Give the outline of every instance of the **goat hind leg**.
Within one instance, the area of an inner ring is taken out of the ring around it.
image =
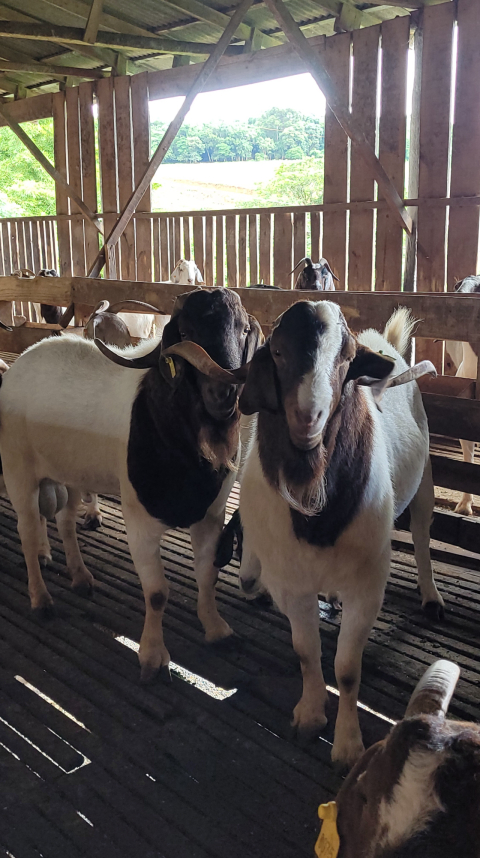
[[[430,618],[437,620],[443,617],[444,611],[444,601],[437,588],[434,579],[431,562],[430,549],[430,527],[432,519],[434,504],[434,490],[430,460],[428,460],[421,482],[416,494],[409,505],[411,517],[411,530],[414,546],[414,550],[417,567],[419,588],[422,596],[422,608]]]
[[[44,616],[49,616],[52,612],[53,601],[43,580],[39,559],[45,528],[41,522],[38,506],[38,489],[32,488],[31,493],[22,492],[21,497],[9,488],[9,495],[18,517],[17,527],[21,542],[28,575],[28,588],[32,610]]]
[[[85,508],[84,527],[89,530],[95,530],[100,528],[102,524],[102,517],[98,500],[98,495],[94,493],[89,493],[89,501],[85,500],[86,510]]]
[[[473,495],[464,492],[459,502],[454,509],[455,513],[465,516],[470,516],[472,513]],[[465,462],[473,463],[474,459],[475,443],[471,441],[460,440],[463,454],[463,458]]]
[[[68,497],[67,504],[56,514],[57,527],[64,546],[67,567],[72,580],[72,589],[80,595],[90,596],[93,589],[94,581],[93,577],[84,564],[78,544],[76,529],[76,520],[78,509],[81,499],[81,491],[67,486]]]
[[[44,516],[40,515],[40,525],[41,535],[38,555],[40,564],[45,567],[52,560],[50,547],[47,530],[47,521]]]

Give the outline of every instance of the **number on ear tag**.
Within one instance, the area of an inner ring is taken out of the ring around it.
[[[176,374],[176,370],[174,360],[169,356],[165,356],[164,359],[168,366],[170,370],[171,376],[173,378],[175,378]]]
[[[340,846],[340,841],[337,828],[337,806],[335,800],[325,804],[321,804],[318,809],[319,816],[323,821],[321,830],[315,846],[315,851],[317,858],[337,858]]]

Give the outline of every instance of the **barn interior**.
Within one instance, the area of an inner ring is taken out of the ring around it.
[[[429,422],[436,499],[431,548],[435,578],[447,605],[443,622],[422,614],[408,522],[392,533],[393,559],[385,601],[364,653],[359,713],[366,746],[383,737],[404,713],[410,694],[426,666],[440,656],[458,662],[462,674],[450,709],[452,717],[479,721],[480,510],[468,517],[455,513],[455,491],[480,496],[479,463],[462,461],[459,439],[480,441],[480,377],[457,378],[445,342],[468,342],[479,354],[480,304],[477,296],[454,294],[455,283],[478,272],[480,191],[480,10],[477,0],[374,0],[246,0],[225,7],[219,0],[119,0],[2,0],[0,7],[0,126],[11,129],[55,181],[56,215],[0,218],[0,298],[23,323],[0,332],[0,356],[10,364],[28,347],[62,330],[37,318],[34,302],[73,308],[77,326],[99,301],[141,300],[168,314],[185,287],[168,281],[178,258],[195,259],[207,284],[234,288],[267,334],[276,317],[299,299],[337,301],[354,333],[371,326],[381,330],[396,306],[409,306],[418,322],[414,335],[415,360],[431,359],[439,375],[419,381]],[[48,523],[53,556],[44,577],[56,604],[55,616],[46,623],[30,612],[25,566],[13,509],[7,498],[0,498],[0,760],[1,766],[0,853],[18,858],[97,856],[161,858],[312,855],[318,831],[317,805],[335,797],[342,780],[329,761],[338,696],[332,664],[341,614],[319,598],[319,620],[331,718],[324,734],[305,747],[294,739],[289,721],[302,682],[287,619],[273,606],[247,603],[238,590],[238,563],[235,559],[220,572],[216,599],[237,634],[229,647],[206,646],[196,612],[191,542],[187,531],[172,531],[162,540],[162,555],[171,590],[163,627],[172,659],[172,684],[139,685],[137,654],[144,612],[142,591],[129,554],[119,498],[102,497],[103,528],[90,533],[78,518],[78,542],[96,583],[92,600],[73,594],[55,522]],[[152,211],[151,182],[195,95],[299,74],[309,70],[326,98],[323,203],[316,205],[186,211]],[[335,293],[295,292],[294,264],[304,257],[327,258],[338,280]],[[184,105],[154,152],[150,144],[149,101],[185,96]],[[28,134],[28,123],[53,117],[54,163],[49,163]],[[273,283],[281,290],[249,290],[257,283]],[[41,269],[56,269],[59,277],[35,277]],[[229,501],[229,515],[238,504],[238,486]]]

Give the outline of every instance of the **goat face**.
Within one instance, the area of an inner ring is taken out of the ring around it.
[[[227,289],[220,288],[211,290],[199,290],[187,295],[178,313],[174,314],[164,330],[162,344],[163,350],[182,341],[190,341],[202,347],[215,362],[225,369],[235,369],[250,361],[261,339],[261,330],[255,319],[247,314],[237,294]],[[238,386],[210,378],[191,366],[185,364],[181,369],[194,379],[200,391],[204,406],[212,418],[219,420],[226,419],[233,414],[237,405]]]
[[[480,276],[470,275],[455,284],[455,292],[466,294],[476,294],[480,293]]]
[[[305,267],[299,274],[295,285],[295,289],[300,290],[335,291],[334,278],[338,280],[333,273],[327,260],[323,258],[317,263],[313,263],[310,258],[305,258]]]
[[[240,401],[240,409],[246,414],[262,411],[284,411],[292,444],[302,450],[312,450],[320,444],[329,418],[337,410],[345,381],[367,375],[377,378],[384,378],[392,370],[392,362],[358,345],[348,328],[344,316],[337,305],[329,301],[311,302],[300,301],[288,309],[277,321],[269,341],[254,357]]]
[[[175,283],[194,286],[203,283],[203,277],[199,269],[194,260],[190,260],[180,259],[177,263],[171,275],[171,281]]]

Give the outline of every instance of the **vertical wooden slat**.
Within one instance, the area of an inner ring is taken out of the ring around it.
[[[5,276],[11,273],[5,270],[5,260],[3,244],[3,238],[2,229],[0,229],[0,276]]]
[[[28,268],[36,273],[35,264],[33,250],[32,231],[32,227],[34,222],[28,221],[24,223],[25,246],[26,258],[26,263]],[[56,259],[55,261],[55,268],[56,266]]]
[[[174,229],[174,218],[169,216],[168,221],[168,227],[169,247],[170,269],[171,274],[178,261],[175,255]]]
[[[18,270],[19,268],[18,239],[17,241],[17,225],[15,221],[12,221],[10,225],[10,246],[11,250],[12,270]]]
[[[237,219],[235,215],[229,215],[225,217],[226,241],[227,263],[227,285],[230,287],[237,287]]]
[[[124,209],[134,189],[133,184],[133,171],[132,132],[130,94],[130,78],[125,75],[114,78],[115,106],[116,140],[118,169],[118,202],[120,212]],[[118,274],[122,279],[135,280],[136,274],[135,229],[133,218],[127,225],[119,241],[120,267]]]
[[[324,179],[324,202],[347,202],[348,138],[330,109],[327,106],[325,118]],[[339,280],[339,288],[346,288],[346,239],[347,221],[346,212],[339,212],[325,212],[323,218],[323,239],[322,256],[326,257]],[[349,97],[350,51],[350,33],[345,33],[325,41],[323,53],[326,68],[335,85],[337,96],[344,103],[348,103]]]
[[[400,196],[404,197],[405,167],[406,117],[406,89],[408,52],[410,21],[409,17],[401,17],[382,23],[382,89],[379,140],[379,158]],[[403,232],[402,228],[390,210],[386,208],[378,210],[377,221],[376,250],[376,270],[375,289],[384,291],[401,289],[402,277],[402,260]]]
[[[183,217],[183,256],[186,260],[190,260],[192,255],[191,246],[190,217]]]
[[[17,224],[17,234],[18,254],[19,268],[24,268],[28,267],[27,262],[26,252],[25,245],[25,226],[24,222],[19,221]]]
[[[247,215],[239,215],[238,236],[238,286],[242,288],[246,287],[247,255]]]
[[[55,168],[67,179],[67,166],[65,112],[65,92],[59,92],[52,95],[53,107],[54,139],[54,150]],[[59,257],[60,255],[59,272],[63,277],[72,274],[71,262],[70,225],[68,220],[59,220],[58,227]],[[69,214],[69,200],[65,190],[61,185],[55,182],[56,208],[57,214]]]
[[[170,266],[169,251],[168,228],[168,218],[164,217],[159,218],[160,238],[161,264],[161,281],[169,281],[171,270]]]
[[[357,122],[371,146],[375,149],[377,76],[380,27],[376,26],[353,31],[353,47],[354,59],[352,105],[352,118]],[[348,290],[369,291],[372,287],[374,211],[372,209],[361,211],[350,211],[349,245]],[[351,152],[350,201],[374,200],[374,179],[354,145]]]
[[[293,263],[292,268],[303,258],[306,256],[306,217],[305,213],[295,212],[293,216]],[[295,280],[298,273],[297,271],[293,276]]]
[[[161,278],[160,255],[160,243],[159,220],[159,218],[152,219],[153,245],[153,275],[154,281],[158,282]]]
[[[52,243],[50,230],[48,221],[44,221],[43,226],[44,226],[45,246],[45,251],[46,267],[50,269],[54,267],[54,262],[52,250]],[[83,236],[83,228],[82,230],[82,238]]]
[[[458,51],[451,170],[451,196],[468,196],[480,193],[480,10],[477,0],[459,0],[457,16],[458,28]],[[449,289],[453,288],[456,281],[477,272],[478,259],[479,213],[477,208],[451,207],[449,216],[447,280]]]
[[[225,280],[225,244],[224,219],[221,215],[216,217],[216,282],[217,286],[224,286]]]
[[[182,257],[181,247],[182,241],[182,225],[180,216],[179,217],[174,218],[174,256],[176,262]]]
[[[150,140],[149,117],[148,86],[147,72],[134,75],[130,78],[131,94],[134,159],[134,180],[136,186],[147,169],[150,158]],[[137,279],[148,281],[152,279],[152,244],[151,221],[146,218],[135,218],[137,267]],[[137,211],[151,212],[151,189],[150,186],[137,207]]]
[[[94,83],[89,81],[79,84],[79,105],[82,179],[83,199],[93,213],[98,211],[97,191],[95,143],[94,115],[93,111],[94,95]],[[85,263],[87,272],[93,264],[99,249],[99,233],[95,226],[85,218],[84,223],[85,249]]]
[[[204,233],[204,220],[203,216],[195,216],[193,219],[193,232],[194,254],[194,258],[195,262],[203,274],[205,265]]]
[[[321,258],[320,245],[320,219],[321,215],[320,212],[310,212],[310,256],[313,261],[317,261]]]
[[[292,217],[290,213],[278,212],[273,215],[274,225],[274,244],[273,248],[274,264],[274,285],[289,289],[291,288],[292,280],[291,272],[293,267],[292,260]]]
[[[13,269],[11,258],[10,246],[9,223],[7,222],[2,222],[1,226],[2,236],[2,251],[3,263],[4,271],[5,275],[10,275]]]
[[[271,217],[270,213],[261,213],[260,218],[259,264],[260,283],[271,284]]]
[[[249,285],[256,284],[258,281],[258,256],[257,233],[257,215],[249,215]]]
[[[97,88],[99,141],[101,177],[102,209],[104,216],[105,237],[109,235],[117,220],[118,202],[117,194],[116,151],[114,106],[114,78],[105,78],[98,81]],[[118,248],[114,248],[118,275],[120,271],[119,265]]]
[[[213,232],[213,216],[205,216],[205,269],[203,273],[205,283],[209,286],[213,286],[214,284],[213,249],[213,243],[214,239]]]
[[[414,53],[412,99],[409,134],[408,185],[405,192],[407,198],[414,199],[418,197],[419,185],[420,131],[421,90],[422,82],[423,48],[423,24],[415,27],[413,38],[413,47]],[[405,237],[405,253],[403,283],[403,290],[409,292],[414,291],[416,284],[418,207],[408,207],[407,209],[412,221],[412,234]]]
[[[69,87],[66,91],[67,131],[67,144],[69,171],[69,182],[79,196],[82,197],[80,137],[79,112],[79,95],[77,87]],[[74,275],[82,276],[86,274],[85,259],[84,234],[83,216],[81,217],[77,206],[71,201],[70,205],[72,214],[80,215],[73,218],[71,222],[72,260],[72,270]]]
[[[420,116],[419,197],[447,197],[448,179],[451,68],[454,15],[454,4],[447,3],[437,7],[425,8],[423,16],[423,29],[422,86],[421,93]],[[445,249],[446,209],[420,206],[418,210],[417,233],[417,291],[443,292],[445,287]],[[442,369],[442,344],[417,337],[415,344],[415,355],[417,360],[429,359],[435,362],[438,370]]]
[[[32,221],[31,224],[32,256],[33,258],[33,269],[36,274],[42,268],[41,263],[39,243],[39,238],[38,221]]]

